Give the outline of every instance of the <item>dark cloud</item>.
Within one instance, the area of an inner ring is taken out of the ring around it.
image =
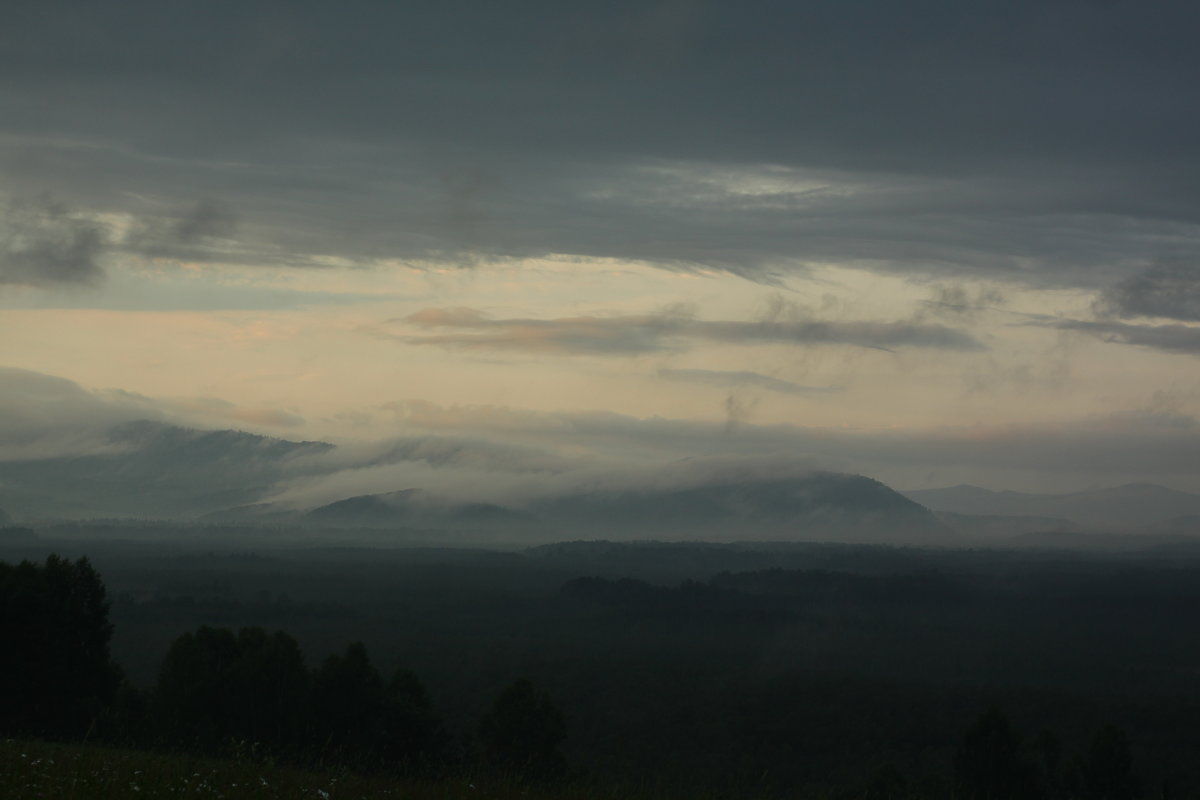
[[[52,0],[6,7],[0,42],[5,69],[0,106],[0,169],[9,191],[52,191],[78,207],[146,216],[148,209],[182,206],[196,196],[226,198],[245,222],[236,229],[241,251],[272,262],[306,264],[315,253],[354,259],[437,258],[454,263],[552,253],[643,259],[673,268],[716,267],[761,280],[828,261],[921,274],[991,276],[1041,285],[1106,287],[1169,247],[1183,258],[1200,257],[1199,110],[1193,96],[1200,60],[1191,37],[1200,11],[1185,2],[1142,7],[1128,2],[932,0],[919,9],[880,0],[805,3],[729,2],[488,3],[482,0],[337,5],[92,3]],[[183,225],[182,237],[216,235]]]
[[[757,388],[784,394],[798,395],[827,393],[841,391],[841,387],[831,386],[807,386],[750,371],[729,371],[698,369],[681,369],[663,368],[658,371],[658,377],[668,380],[723,388],[736,387]]]
[[[161,10],[142,2],[119,2],[103,11],[77,0],[7,14],[2,44],[13,75],[43,91],[67,91],[71,81],[85,80],[81,109],[91,126],[133,136],[135,123],[158,122],[135,137],[143,145],[189,152],[274,146],[269,134],[302,121],[307,136],[386,140],[397,135],[454,143],[482,139],[507,147],[554,154],[612,152],[788,163],[817,152],[826,160],[906,167],[1030,156],[1133,161],[1159,156],[1148,145],[1193,158],[1186,126],[1196,119],[1189,102],[1196,56],[1188,35],[1200,14],[1184,4],[1159,4],[1153,14],[1126,2],[1103,4],[1059,0],[997,4],[935,0],[918,13],[880,1],[814,4],[643,2],[556,4],[527,1],[500,8],[481,0],[465,2],[283,7],[255,1],[232,8],[190,3]],[[24,127],[68,122],[62,112],[46,106],[25,119]],[[97,113],[117,88],[127,95],[123,109]],[[184,86],[195,93],[172,100],[169,93]],[[1148,124],[1171,113],[1174,127]],[[392,80],[359,81],[371,74]]]
[[[121,249],[126,252],[153,258],[168,258],[195,261],[210,261],[230,257],[233,253],[223,249],[238,227],[238,216],[228,204],[212,198],[203,198],[181,213],[161,217],[145,216],[138,221],[120,243]],[[244,257],[249,254],[241,252],[235,255]]]
[[[39,286],[74,283],[91,283],[103,274],[99,261],[106,247],[106,232],[98,223],[73,213],[63,205],[47,199],[34,202],[11,202],[0,217],[0,283]]]
[[[941,282],[933,284],[930,298],[925,301],[925,310],[928,315],[962,319],[971,319],[984,312],[996,310],[1006,304],[1007,298],[1004,292],[995,286],[972,287],[952,282]]]
[[[227,237],[233,233],[237,223],[236,214],[225,204],[210,197],[200,201],[186,214],[177,219],[171,229],[172,237],[180,243],[188,244],[208,238]]]
[[[1028,323],[1063,330],[1082,332],[1107,342],[1139,346],[1168,352],[1200,355],[1200,327],[1174,324],[1164,325],[1144,325],[1107,321],[1058,320],[1051,322]]]
[[[1097,312],[1103,316],[1128,317],[1157,317],[1200,322],[1200,261],[1186,261],[1164,260],[1152,265],[1106,290],[1097,304]]]
[[[408,344],[484,349],[508,349],[561,354],[629,355],[679,348],[688,340],[738,344],[837,344],[885,350],[901,347],[916,347],[957,350],[977,350],[983,347],[966,332],[942,326],[903,322],[894,323],[843,321],[765,319],[753,322],[696,320],[685,310],[676,309],[661,314],[547,319],[492,319],[473,309],[441,309],[429,308],[390,323],[455,332],[413,336],[396,335]]]

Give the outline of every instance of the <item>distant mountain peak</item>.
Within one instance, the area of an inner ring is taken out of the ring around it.
[[[107,431],[109,442],[117,446],[108,452],[47,458],[36,461],[0,462],[0,500],[25,519],[107,517],[131,517],[168,519],[191,518],[226,509],[260,502],[285,475],[288,461],[297,456],[322,454],[334,448],[325,442],[297,442],[235,430],[204,430],[178,426],[154,420],[135,420],[114,426]]]

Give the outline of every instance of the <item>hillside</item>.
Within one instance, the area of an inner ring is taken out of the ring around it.
[[[198,430],[149,421],[119,424],[108,431],[105,452],[88,455],[0,461],[0,503],[19,519],[108,517],[183,518],[256,501],[282,476],[289,461],[299,456],[315,455],[331,451],[332,445],[319,442],[296,442],[231,430]]]
[[[617,539],[646,538],[739,540],[833,540],[898,543],[945,543],[955,541],[951,530],[926,509],[880,483],[862,476],[831,473],[816,473],[794,478],[715,482],[682,488],[670,487],[564,493],[510,508],[492,504],[458,504],[417,489],[353,497],[313,509],[303,516],[303,523],[334,527],[432,527],[486,530],[518,530],[552,538],[595,536]]]
[[[300,519],[302,523],[322,526],[379,528],[398,527],[433,528],[491,528],[533,523],[525,514],[498,505],[485,503],[455,503],[420,489],[407,489],[388,493],[356,496],[315,508],[304,514]]]

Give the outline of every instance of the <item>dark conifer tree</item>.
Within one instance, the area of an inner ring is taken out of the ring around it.
[[[351,760],[362,766],[382,766],[381,764],[367,765],[363,761],[378,761],[378,745],[386,734],[385,717],[386,693],[381,676],[371,663],[365,646],[359,641],[348,646],[344,655],[330,655],[314,674],[311,706],[314,743],[322,760],[340,763]]]
[[[108,620],[109,603],[102,580],[86,558],[73,562],[51,554],[42,566],[25,560],[16,566],[0,563],[0,659],[0,730],[10,733],[72,738],[86,735],[112,701],[122,678],[108,651],[113,628]]]
[[[1036,770],[1023,756],[1020,738],[1006,717],[995,708],[990,708],[982,714],[967,731],[962,744],[954,759],[954,773],[959,796],[979,800],[1024,800],[1038,796]]]
[[[1076,762],[1072,782],[1076,795],[1087,800],[1131,800],[1137,793],[1137,782],[1132,771],[1132,758],[1127,737],[1120,728],[1108,725],[1095,734],[1086,753]]]
[[[185,634],[174,642],[161,666],[154,702],[154,713],[163,736],[176,744],[211,752],[236,744],[259,745],[274,752],[287,752],[298,746],[308,699],[309,676],[296,640],[281,631],[270,635],[260,628],[244,628],[236,634],[225,628],[201,627],[194,633]]]
[[[521,778],[536,780],[560,777],[566,771],[566,761],[557,748],[566,737],[565,723],[561,713],[544,691],[536,690],[528,680],[521,679],[507,687],[496,699],[492,707],[480,721],[479,738],[484,748],[484,755],[492,764]]]
[[[373,770],[408,771],[433,767],[444,755],[446,739],[425,689],[411,672],[399,670],[386,686],[371,661],[364,645],[360,642],[348,645],[344,655],[331,655],[314,674],[311,710],[312,735],[319,759]]]
[[[411,671],[398,669],[388,684],[387,693],[388,698],[386,752],[387,758],[402,767],[417,769],[435,769],[448,757],[449,739],[434,711],[428,692]]]

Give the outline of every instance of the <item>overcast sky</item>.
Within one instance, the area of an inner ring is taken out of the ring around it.
[[[903,489],[973,482],[994,488],[1069,490],[1142,479],[1200,492],[1200,47],[1200,7],[1188,3],[1109,0],[734,2],[58,2],[42,0],[0,6],[0,457],[94,450],[102,427],[135,416],[342,443],[421,439],[519,456],[468,476],[497,486],[526,459],[639,471],[694,458],[861,472]],[[362,471],[364,492],[401,488],[416,476]]]

